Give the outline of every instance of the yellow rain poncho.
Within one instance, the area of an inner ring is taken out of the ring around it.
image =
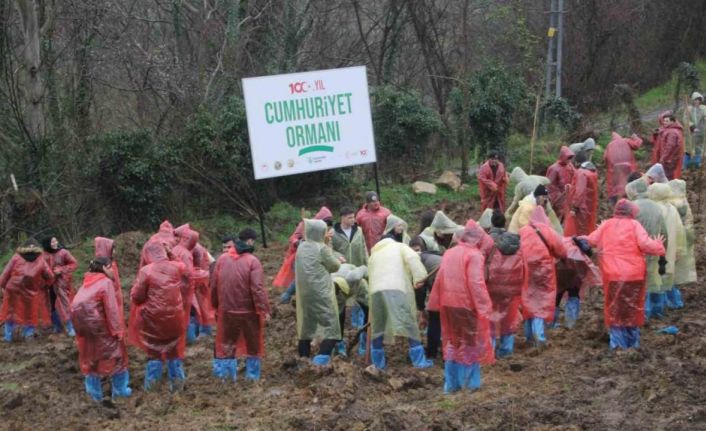
[[[685,230],[686,244],[686,252],[682,257],[677,259],[675,270],[675,285],[679,286],[687,283],[696,282],[697,278],[694,250],[694,242],[695,236],[693,215],[686,196],[686,182],[680,179],[675,179],[668,182],[672,190],[672,198],[670,201],[675,207],[680,216]]]
[[[397,226],[401,224],[404,228],[402,236],[402,242],[405,244],[409,244],[410,238],[407,232],[408,228],[408,224],[401,218],[392,214],[387,217],[386,227],[383,233],[383,238],[387,236],[394,235],[393,229]],[[372,254],[372,248],[371,251]]]
[[[295,258],[297,330],[299,340],[312,340],[316,338],[337,340],[341,338],[341,334],[335,290],[331,275],[340,269],[340,261],[335,257],[331,248],[324,244],[324,240],[327,229],[326,223],[321,220],[304,219],[304,239],[298,247]]]
[[[352,238],[350,238],[341,230],[340,225],[337,224],[334,228],[334,233],[331,242],[333,250],[341,254],[347,263],[357,266],[367,265],[368,256],[368,252],[365,241],[365,237],[362,230],[357,226],[353,226],[353,231]]]
[[[489,208],[485,209],[478,221],[478,225],[483,229],[487,231],[492,227],[492,220],[493,210]]]
[[[457,224],[441,211],[437,211],[430,226],[425,229],[419,236],[424,240],[427,251],[443,251],[445,248],[438,243],[434,235],[435,233],[439,235],[451,235],[458,231],[463,229],[463,227]]]
[[[666,272],[662,277],[662,291],[665,292],[671,290],[674,284],[676,267],[676,262],[684,257],[686,250],[686,234],[680,217],[676,207],[671,204],[672,194],[671,187],[665,183],[654,183],[648,187],[648,198],[654,201],[660,206],[667,228],[667,244],[665,257],[667,261]]]
[[[637,205],[640,211],[636,218],[651,237],[655,237],[660,234],[665,237],[665,249],[668,248],[668,236],[666,223],[663,215],[661,206],[655,202],[647,198],[648,184],[641,178],[627,184],[625,188],[627,197]],[[665,291],[662,288],[662,278],[659,272],[659,256],[646,255],[647,275],[647,288],[649,293],[659,293]]]
[[[371,328],[373,339],[384,335],[385,341],[392,342],[395,336],[407,337],[420,341],[420,336],[416,316],[416,308],[414,286],[419,282],[425,279],[427,272],[418,254],[405,244],[398,242],[391,238],[384,238],[371,249],[371,255],[369,261],[369,291]]]
[[[543,176],[533,175],[528,175],[519,167],[515,167],[511,173],[510,178],[515,184],[514,195],[512,203],[507,209],[505,213],[506,219],[511,219],[521,200],[525,198],[528,195],[532,194],[538,185],[547,185],[551,182],[549,179]]]
[[[368,302],[368,286],[365,277],[367,277],[367,266],[361,266],[357,267],[350,264],[342,264],[338,271],[332,275],[332,279],[338,287],[336,294],[338,307],[340,311],[344,306],[359,303],[367,306]]]
[[[537,206],[536,199],[532,193],[531,193],[521,200],[518,208],[513,215],[507,230],[512,233],[519,233],[520,229],[528,224],[530,220],[530,217]],[[551,226],[559,235],[563,235],[563,229],[559,220],[552,208],[550,203],[547,202],[545,212],[551,222]]]

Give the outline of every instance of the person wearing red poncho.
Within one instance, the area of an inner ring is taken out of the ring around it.
[[[497,152],[491,151],[489,155],[489,159],[481,166],[477,174],[479,189],[481,200],[481,212],[487,208],[494,209],[498,209],[503,212],[505,211],[505,192],[509,179],[504,164],[500,161]]]
[[[571,184],[575,169],[572,162],[575,155],[567,146],[562,146],[560,150],[559,160],[558,160],[548,168],[545,176],[551,181],[547,186],[549,197],[552,207],[560,221],[563,222],[565,214],[565,205],[567,194],[567,186]]]
[[[210,264],[212,258],[206,249],[198,240],[191,250],[191,261],[189,262],[185,251],[183,255],[186,261],[183,260],[187,267],[193,267],[192,280],[194,293],[191,297],[191,302],[189,314],[189,321],[187,331],[187,343],[193,343],[198,337],[212,335],[211,325],[215,322],[215,312],[211,303],[211,297],[209,285]],[[195,232],[198,236],[198,232],[192,229],[188,223],[175,228],[174,232],[181,244],[183,239],[188,251],[190,245],[191,237]],[[181,252],[177,252],[177,256],[182,256]]]
[[[589,235],[596,227],[598,211],[598,178],[595,165],[591,162],[584,162],[576,171],[573,178],[567,202],[568,212],[565,217],[564,236],[569,237],[579,235]]]
[[[213,374],[220,379],[235,381],[237,374],[236,356],[246,357],[245,377],[249,380],[260,380],[261,359],[264,355],[264,343],[265,323],[270,320],[271,311],[267,293],[264,284],[263,268],[258,258],[253,255],[256,232],[252,229],[248,228],[241,231],[233,249],[218,258],[210,281],[212,297],[211,301],[217,309],[217,328],[214,351]]]
[[[553,321],[557,288],[555,259],[566,259],[567,251],[560,236],[553,230],[543,208],[539,205],[530,216],[530,222],[519,231],[521,239],[521,250],[526,258],[530,275],[528,283],[522,292],[522,307],[525,335],[527,340],[539,346],[546,343],[545,330],[545,321],[548,325]]]
[[[56,237],[51,236],[46,238],[41,242],[44,249],[44,257],[47,263],[53,271],[55,277],[54,282],[49,291],[50,302],[51,318],[54,328],[54,333],[60,333],[66,330],[68,336],[74,336],[75,334],[70,315],[70,304],[74,294],[74,289],[72,283],[73,278],[72,275],[79,265],[70,252],[60,245]]]
[[[115,294],[111,259],[104,257],[97,257],[89,265],[89,272],[85,275],[83,284],[75,296],[71,304],[72,319],[76,332],[76,341],[78,349],[80,368],[85,377],[85,390],[94,401],[101,401],[104,397],[100,378],[111,377],[112,397],[129,397],[133,391],[129,388],[128,357],[124,341],[125,325]]]
[[[124,313],[122,285],[120,279],[118,263],[114,258],[115,245],[112,239],[101,237],[96,237],[94,240],[94,253],[97,258],[106,257],[111,263],[112,279],[118,307],[121,317],[121,321],[124,321]]]
[[[637,165],[634,152],[640,148],[643,142],[641,138],[634,134],[629,138],[624,138],[617,133],[613,131],[611,141],[606,148],[604,155],[604,161],[606,168],[606,186],[608,197],[613,206],[619,198],[625,197],[625,187],[631,174],[637,170]]]
[[[640,328],[644,323],[645,317],[644,308],[646,293],[646,270],[645,255],[665,255],[665,249],[663,244],[664,238],[661,234],[651,240],[643,227],[635,218],[639,213],[639,206],[622,198],[615,206],[614,216],[603,223],[590,236],[584,237],[591,246],[599,249],[599,264],[603,278],[604,298],[604,319],[610,338],[610,348],[639,348]]]
[[[54,280],[54,275],[46,261],[42,257],[42,249],[34,239],[30,239],[17,249],[16,253],[6,265],[0,277],[0,289],[3,294],[2,308],[0,312],[0,321],[4,322],[4,341],[11,342],[17,325],[21,325],[24,339],[29,339],[34,336],[37,325],[48,323],[48,316],[41,312],[46,306],[46,289]]]
[[[480,365],[490,364],[494,362],[494,355],[490,332],[490,320],[493,310],[493,306],[487,290],[484,277],[485,259],[478,247],[484,233],[480,227],[474,223],[467,224],[463,231],[456,234],[457,245],[446,251],[442,259],[431,293],[427,309],[440,312],[442,331],[442,346],[445,363],[445,373],[444,392],[449,393],[465,389],[478,389],[481,385]]]
[[[663,167],[668,180],[677,179],[681,178],[681,174],[685,150],[683,131],[683,127],[672,113],[663,113],[662,120],[662,126],[657,133],[655,148],[653,159],[656,159],[655,163],[660,163]]]
[[[189,273],[185,265],[179,261],[170,260],[166,246],[152,241],[146,246],[144,255],[146,264],[139,272],[131,290],[131,306],[128,330],[129,343],[143,350],[149,358],[146,365],[144,386],[146,390],[150,389],[162,378],[163,362],[167,361],[169,382],[172,389],[183,387],[185,376],[183,365],[185,346],[186,317],[181,294],[189,283]]]
[[[283,263],[273,282],[273,286],[280,288],[286,288],[286,290],[280,297],[280,303],[289,303],[296,290],[294,264],[297,248],[304,235],[304,220],[300,221],[295,230],[288,240],[289,244]],[[323,220],[331,227],[333,223],[333,213],[323,205],[314,217],[315,220]]]
[[[364,207],[357,212],[356,217],[356,222],[361,228],[364,234],[367,249],[369,253],[373,246],[380,240],[384,233],[388,217],[392,212],[381,205],[378,194],[372,191],[370,191],[365,194],[366,203]]]
[[[196,303],[195,290],[197,282],[204,279],[207,281],[209,276],[208,270],[202,270],[194,265],[193,251],[199,239],[199,233],[187,227],[181,230],[179,236],[179,243],[171,250],[173,259],[183,263],[187,270],[189,281],[182,292],[182,297],[187,328],[186,339],[187,343],[192,343],[196,340],[199,324],[195,309]]]
[[[178,239],[175,235],[173,226],[167,219],[160,224],[158,232],[151,236],[149,240],[145,244],[142,249],[140,261],[138,269],[142,268],[146,263],[146,249],[148,244],[152,243],[163,244],[167,244],[170,248],[174,247],[178,243]]]

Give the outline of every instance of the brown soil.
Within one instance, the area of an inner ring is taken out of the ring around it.
[[[610,353],[602,320],[602,292],[592,291],[582,305],[581,318],[575,330],[549,330],[550,346],[541,352],[524,346],[524,337],[517,336],[515,356],[483,368],[483,387],[478,392],[443,395],[443,362],[437,358],[433,370],[416,370],[409,365],[403,342],[387,349],[388,370],[377,377],[367,374],[362,359],[335,359],[331,368],[320,372],[295,359],[295,314],[292,305],[279,305],[267,333],[267,356],[263,362],[262,381],[251,385],[240,378],[236,384],[220,385],[211,376],[212,340],[207,338],[188,348],[186,357],[187,385],[183,393],[170,394],[165,386],[150,394],[142,391],[145,357],[135,349],[130,350],[130,369],[134,394],[129,399],[95,404],[86,397],[73,342],[62,335],[43,335],[30,342],[3,344],[0,348],[0,429],[140,430],[145,429],[228,429],[381,430],[385,429],[572,430],[637,430],[654,429],[677,430],[706,430],[706,335],[705,300],[701,282],[683,289],[686,308],[669,312],[665,320],[649,322],[642,330],[642,349],[618,354]],[[282,246],[257,250],[270,276],[276,273],[284,250]],[[143,239],[142,234],[129,233],[119,237],[118,248],[123,256]],[[123,264],[126,297],[138,256],[133,252]],[[702,224],[698,226],[698,267],[702,275],[706,269],[702,239],[706,230]],[[675,336],[656,333],[659,328],[676,324],[681,332]],[[278,293],[272,292],[271,301],[276,304]]]

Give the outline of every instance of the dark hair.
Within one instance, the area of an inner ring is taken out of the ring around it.
[[[414,236],[410,241],[408,245],[411,247],[417,246],[421,248],[422,251],[426,251],[426,244],[423,239],[419,236]]]
[[[642,175],[639,171],[635,171],[630,174],[628,178],[628,183],[629,183],[636,180],[641,178],[642,176]]]
[[[327,227],[332,227],[333,225],[333,219],[331,217],[327,217],[322,220],[326,223]]]
[[[246,228],[245,228],[239,232],[238,237],[241,241],[246,241],[251,239],[256,241],[257,237],[257,232],[253,229],[248,227]]]
[[[492,215],[491,218],[491,224],[493,227],[500,228],[504,228],[506,223],[506,219],[504,215],[501,211],[497,210],[495,210]]]
[[[103,267],[111,264],[111,260],[107,257],[97,257],[89,262],[88,272],[103,273]]]
[[[224,244],[233,241],[231,242],[235,242],[236,238],[232,235],[230,234],[224,235],[221,242]]]
[[[676,120],[676,118],[674,114],[667,114],[669,115],[665,115],[664,118],[668,118],[671,120],[669,121],[675,122]]]
[[[431,210],[427,210],[422,213],[422,214],[420,218],[420,233],[424,231],[425,229],[431,225],[435,216],[435,211]]]
[[[340,212],[340,216],[344,216],[355,213],[355,209],[353,207],[349,206],[345,206],[341,208]]]

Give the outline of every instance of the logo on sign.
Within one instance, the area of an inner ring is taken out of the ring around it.
[[[275,170],[279,170],[283,167],[282,166],[281,162],[277,161],[278,162],[275,162],[274,166]]]

